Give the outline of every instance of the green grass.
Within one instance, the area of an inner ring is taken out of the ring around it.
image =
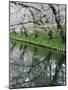
[[[32,34],[27,36],[27,38],[23,33],[23,35],[19,33],[15,34],[14,33],[9,35],[11,36],[9,37],[16,39],[16,40],[27,41],[37,44],[43,45],[55,48],[59,48],[64,49],[65,47],[65,43],[62,42],[59,38],[60,37],[54,37],[53,39],[49,39],[48,35],[47,35],[44,33],[38,33],[39,37],[38,35],[38,38],[35,39],[33,34],[32,36]]]

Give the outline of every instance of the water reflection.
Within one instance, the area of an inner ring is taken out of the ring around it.
[[[51,49],[44,48],[29,44],[23,42],[15,41],[11,40],[10,45],[10,62],[9,60],[10,66],[10,81],[9,79],[10,88],[19,88],[24,87],[22,88],[26,87],[30,87],[45,86],[59,86],[59,85],[61,86],[66,84],[66,63],[65,59],[66,61],[65,56],[66,58],[65,54],[60,53],[49,50]]]

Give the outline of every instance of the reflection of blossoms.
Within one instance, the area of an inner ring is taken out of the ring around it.
[[[52,58],[53,52],[52,52],[48,50],[48,54],[40,57],[39,54],[40,53],[37,53],[39,49],[39,46],[37,49],[34,45],[33,48],[36,48],[32,50],[32,51],[28,49],[28,45],[29,47],[33,47],[31,45],[29,46],[28,44],[26,48],[24,48],[25,46],[23,45],[26,45],[21,43],[22,46],[19,47],[23,47],[21,49],[14,47],[13,51],[10,52],[15,54],[10,54],[10,72],[11,70],[10,77],[10,88],[26,87],[29,86],[27,87],[38,86],[44,86],[42,85],[46,86],[55,85],[53,84],[58,85],[56,84],[60,85],[64,85],[65,83],[65,78],[64,80],[65,76],[65,68],[62,66],[66,66],[65,65],[63,62],[59,64],[60,60],[64,61],[62,60],[62,56],[61,55],[61,59],[59,59],[59,62],[58,62]],[[29,66],[28,62],[30,61],[27,61],[29,57],[32,60]],[[26,61],[26,64],[24,63],[25,61],[23,60],[27,60]],[[33,54],[28,54],[27,53],[31,53]],[[17,57],[18,57],[18,59],[16,59]],[[27,58],[25,59],[24,59],[25,57]],[[34,60],[36,59],[37,57],[37,60]],[[59,69],[57,67],[58,65]],[[63,77],[63,78],[60,77],[64,76]],[[23,54],[21,53],[24,52]],[[26,54],[27,54],[27,57],[26,56]],[[59,70],[58,72],[56,71]],[[55,83],[54,81],[55,78]],[[21,56],[22,54],[22,58]],[[14,56],[18,56],[16,57]],[[16,60],[15,62],[15,58]],[[45,51],[46,53],[46,50]],[[35,56],[35,59],[34,58]],[[46,82],[48,83],[45,83]]]

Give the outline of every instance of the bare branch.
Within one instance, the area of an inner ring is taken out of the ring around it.
[[[37,11],[41,12],[41,10],[33,6],[31,6],[18,2],[14,1],[10,1],[10,3],[12,3],[16,5],[20,5],[26,8],[32,8],[36,10]]]

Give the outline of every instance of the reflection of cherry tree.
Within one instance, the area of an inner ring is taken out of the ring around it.
[[[34,83],[35,86],[36,83],[38,78],[41,79],[39,78],[43,75],[43,71],[41,70],[42,68],[41,63],[44,63],[45,61],[46,59],[47,61],[47,57],[48,59],[50,54],[49,53],[46,57],[46,58],[45,58],[41,61],[38,60],[38,58],[37,60],[35,56],[31,57],[33,58],[33,62],[32,65],[28,66],[25,66],[23,63],[23,65],[19,63],[20,64],[15,63],[11,63],[11,65],[14,65],[19,67],[16,69],[18,69],[17,72],[19,70],[19,76],[15,77],[12,77],[12,81],[11,82],[15,81],[16,83],[15,85],[13,82],[13,85],[11,83],[11,87],[12,85],[14,89],[15,87],[16,89],[16,87],[18,84],[20,88],[20,86],[23,87],[21,85],[23,84],[24,86],[24,83],[28,83],[29,86],[29,83]],[[20,66],[24,71],[23,71],[22,74],[18,68],[20,68]],[[33,55],[37,54],[36,53],[36,49],[37,51],[36,47],[34,50],[34,54]],[[22,79],[23,78],[22,82],[21,83],[17,81],[20,79]],[[28,72],[23,72],[27,70],[26,69],[26,68],[30,70],[28,70],[26,71]],[[22,56],[23,56],[23,55],[22,54]],[[21,56],[20,57],[21,59]],[[34,59],[34,57],[35,57],[35,58]],[[23,60],[23,59],[22,58],[22,60]],[[34,61],[35,61],[35,62],[34,63]],[[22,63],[22,62],[21,61],[21,63]],[[21,75],[21,76],[20,77],[20,75]]]
[[[31,86],[29,87],[34,86],[40,86],[44,85],[45,86],[54,84],[53,80],[54,81],[56,82],[56,81],[58,77],[59,72],[60,71],[62,67],[62,73],[64,73],[63,76],[64,74],[65,74],[63,70],[62,66],[64,59],[63,57],[65,56],[62,56],[58,63],[55,62],[51,59],[52,55],[52,51],[50,50],[48,50],[48,54],[47,55],[46,54],[44,58],[40,57],[39,58],[37,51],[38,53],[39,48],[35,47],[34,46],[33,53],[30,57],[32,58],[32,60],[31,64],[29,63],[31,60],[29,62],[25,63],[24,64],[25,60],[24,62],[25,54],[26,54],[28,49],[27,44],[22,44],[22,42],[19,49],[20,51],[21,52],[19,57],[17,61],[15,62],[10,62],[11,74],[10,73],[10,88],[27,87],[26,86],[28,87]],[[65,81],[64,77],[65,79],[64,75],[63,78],[63,82],[65,82]],[[55,64],[56,64],[54,68],[53,65]],[[12,74],[13,72],[13,75],[11,75]],[[46,84],[44,83],[47,82]],[[28,61],[27,59],[26,61]],[[59,69],[57,68],[61,68]],[[58,71],[56,70],[60,70]]]
[[[64,86],[66,82],[65,81],[63,71],[62,65],[65,60],[66,56],[64,55],[62,55],[56,66],[55,73],[54,77],[53,75],[53,81],[52,79],[51,85],[56,85],[54,84],[58,85],[56,84],[57,80],[57,79],[59,76],[58,75],[61,68],[62,71],[62,76],[63,74],[62,78],[63,76]]]

